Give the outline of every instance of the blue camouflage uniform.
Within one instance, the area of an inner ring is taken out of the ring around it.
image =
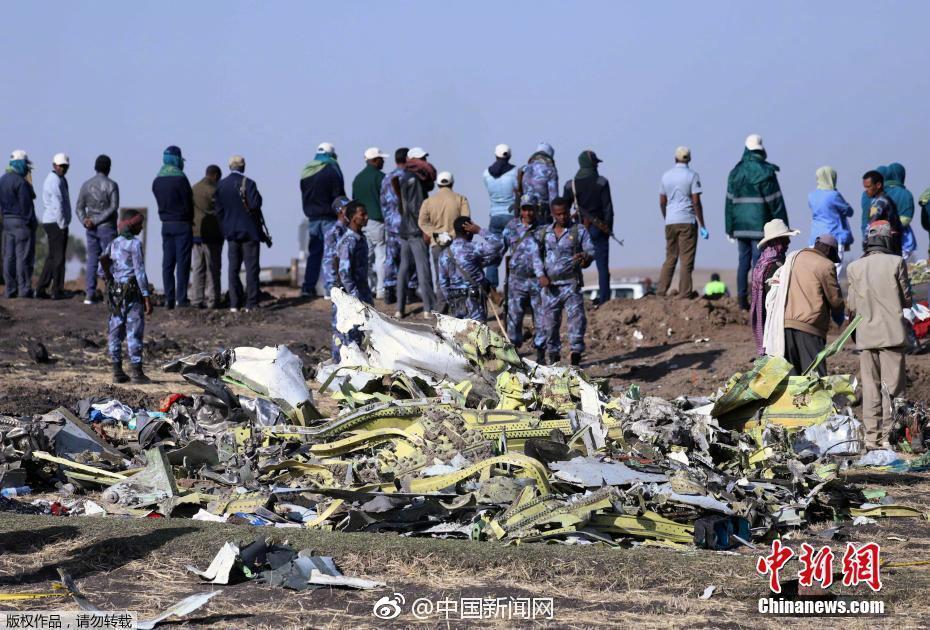
[[[393,170],[382,180],[380,192],[380,200],[384,221],[386,236],[385,248],[384,279],[383,283],[386,288],[396,287],[400,256],[400,238],[399,234],[401,219],[398,198],[393,188],[391,181],[396,177],[403,175],[405,171],[401,166]],[[408,288],[415,288],[417,284],[415,271],[412,271],[408,283]]]
[[[373,304],[373,297],[369,284],[369,272],[368,245],[367,240],[363,234],[347,229],[337,245],[338,267],[338,276],[334,286],[338,286],[348,294],[368,304]],[[339,362],[339,348],[352,342],[360,344],[362,337],[361,333],[356,329],[344,334],[336,330],[336,304],[332,305],[333,344],[332,349],[333,360]]]
[[[527,304],[532,312],[534,328],[534,347],[543,349],[546,339],[546,330],[543,317],[542,292],[537,278],[545,274],[543,263],[540,252],[543,230],[535,223],[528,227],[517,217],[508,223],[503,232],[503,240],[509,252],[509,260],[507,332],[509,338],[514,347],[519,347],[523,340],[523,321]]]
[[[458,237],[440,254],[438,275],[441,289],[446,298],[450,314],[455,317],[483,322],[487,320],[486,297],[488,288],[484,273],[484,267],[499,264],[503,253],[504,244],[501,238],[487,230],[480,230],[481,242]]]
[[[108,326],[108,348],[111,359],[115,364],[122,361],[122,342],[125,337],[131,364],[142,364],[144,324],[144,311],[142,297],[149,297],[148,281],[145,270],[141,241],[134,237],[121,234],[110,243],[104,255],[110,258],[113,282],[108,285],[109,300],[111,313]],[[116,291],[122,291],[123,299],[114,297]]]
[[[336,276],[338,271],[337,252],[337,247],[338,243],[348,230],[347,225],[338,219],[324,234],[323,246],[322,271],[323,271],[325,295],[329,295],[330,291],[336,280]]]
[[[548,204],[559,195],[558,184],[558,172],[553,159],[543,151],[538,151],[530,157],[528,162],[523,168],[522,186],[524,194],[534,194],[538,200],[537,220],[541,223],[551,223],[551,217]]]
[[[566,227],[560,237],[556,236],[553,225],[546,226],[544,234],[544,264],[546,273],[551,285],[542,290],[545,325],[547,333],[547,352],[551,355],[561,353],[560,329],[563,309],[566,312],[570,350],[574,352],[583,352],[585,348],[584,339],[587,324],[583,301],[581,269],[572,259],[575,254],[584,253],[593,258],[595,249],[589,234],[585,227],[577,223]]]

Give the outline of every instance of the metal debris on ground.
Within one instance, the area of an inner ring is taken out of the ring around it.
[[[94,499],[69,498],[62,505],[79,513],[177,517],[282,528],[288,527],[494,541],[626,545],[647,541],[672,547],[688,545],[720,550],[764,541],[816,522],[924,514],[884,498],[880,506],[839,474],[860,459],[862,427],[851,411],[857,382],[849,376],[816,376],[816,361],[806,375],[789,376],[790,366],[782,358],[764,357],[708,397],[670,400],[642,395],[635,385],[619,397],[610,396],[608,386],[574,367],[544,366],[520,358],[509,342],[485,325],[440,315],[427,325],[396,321],[334,288],[338,330],[357,329],[361,344],[347,347],[339,364],[327,362],[315,368],[316,389],[339,411],[324,418],[315,406],[301,361],[285,347],[246,348],[186,356],[164,366],[203,390],[201,394],[168,396],[159,409],[134,409],[112,399],[80,401],[77,415],[63,408],[38,417],[0,417],[0,473],[4,482],[54,493],[67,486]],[[262,565],[269,582],[303,586],[324,582],[334,585],[341,579],[295,552],[286,569]],[[922,450],[928,415],[923,405],[895,401],[898,441]],[[230,542],[201,576],[214,583],[227,583],[238,570],[257,571]],[[267,544],[266,556],[281,559],[289,554]],[[892,460],[874,454],[862,462],[882,465]],[[837,352],[848,333],[821,355]],[[29,505],[17,497],[1,504]]]

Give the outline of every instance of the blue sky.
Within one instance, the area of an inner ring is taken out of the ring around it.
[[[365,147],[424,146],[439,169],[452,171],[480,221],[487,221],[488,205],[480,174],[493,160],[493,146],[506,141],[522,162],[541,139],[553,143],[562,180],[575,172],[580,150],[596,149],[613,190],[617,232],[627,246],[611,248],[611,264],[624,267],[660,266],[665,242],[657,202],[658,181],[680,143],[689,145],[705,187],[704,206],[712,240],[699,246],[697,265],[705,268],[735,265],[736,249],[722,235],[726,173],[740,157],[746,134],[761,133],[779,174],[792,224],[806,232],[810,222],[807,200],[817,166],[830,163],[839,173],[839,189],[857,209],[863,171],[895,160],[907,166],[907,185],[916,195],[930,184],[925,148],[930,133],[928,80],[930,4],[918,2],[537,2],[304,2],[21,3],[4,5],[4,102],[0,125],[0,151],[25,148],[36,164],[38,182],[45,176],[53,154],[62,150],[73,158],[69,179],[75,194],[100,152],[111,154],[124,205],[155,207],[150,187],[166,145],[182,146],[192,184],[210,162],[225,165],[233,152],[247,156],[247,173],[258,182],[276,247],[263,251],[263,264],[285,264],[296,255],[300,219],[299,173],[320,141],[334,142],[348,180],[362,167]],[[150,277],[160,286],[160,240],[153,229],[147,258]],[[917,229],[921,255],[927,250],[927,232]]]

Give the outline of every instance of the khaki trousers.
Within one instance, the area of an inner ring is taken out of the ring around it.
[[[888,439],[893,419],[891,403],[894,398],[902,395],[905,388],[905,354],[899,347],[873,350],[862,350],[860,354],[860,368],[863,399],[863,422],[866,434],[866,447],[875,448],[883,441]]]
[[[671,224],[665,226],[666,248],[666,258],[661,271],[657,293],[659,295],[665,295],[671,283],[677,262],[681,259],[681,268],[679,276],[679,297],[689,297],[693,290],[692,277],[695,262],[698,234],[698,228],[696,224]]]

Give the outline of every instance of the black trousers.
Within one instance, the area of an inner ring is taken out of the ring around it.
[[[68,239],[68,228],[60,228],[57,223],[42,223],[43,227],[47,236],[48,246],[47,254],[37,287],[37,291],[48,292],[53,296],[61,295],[63,288],[65,272],[66,250]]]
[[[811,364],[819,353],[825,348],[826,342],[825,338],[802,331],[790,328],[785,328],[785,359],[793,365],[791,375],[801,375]],[[824,360],[818,367],[816,371],[821,377],[826,376],[826,364]]]
[[[228,279],[230,302],[230,308],[239,308],[243,306],[243,289],[240,277],[240,269],[244,261],[246,275],[245,308],[254,308],[258,305],[259,297],[259,279],[260,269],[259,256],[261,243],[256,241],[246,241],[242,242],[228,241]]]

